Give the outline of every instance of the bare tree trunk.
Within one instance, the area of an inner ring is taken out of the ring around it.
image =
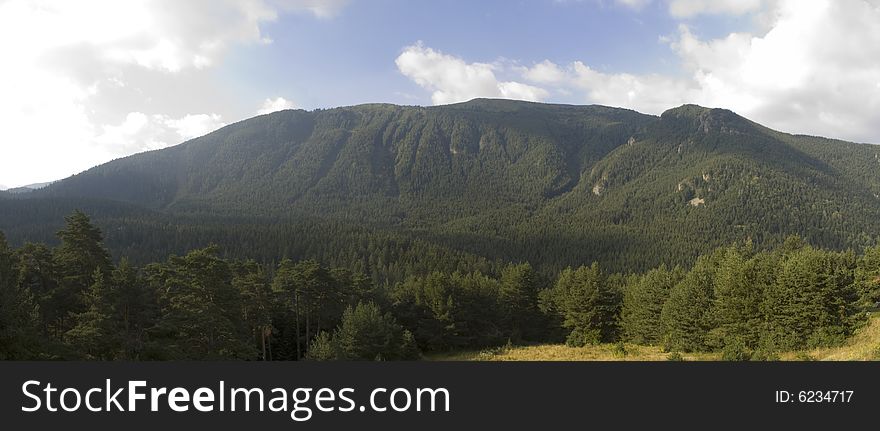
[[[296,332],[297,361],[302,357],[301,347],[300,332],[300,322],[299,309],[298,292],[295,292],[295,306]]]
[[[272,333],[270,332],[268,336],[269,340],[268,347],[269,361],[272,361],[273,359],[271,345],[272,347],[271,337]]]
[[[266,331],[264,326],[260,331],[262,346],[262,355],[263,361],[267,361],[266,352]]]
[[[307,307],[306,312],[306,317],[305,315],[306,321],[305,320],[306,327],[306,343],[309,343],[311,338],[310,325],[310,311]]]

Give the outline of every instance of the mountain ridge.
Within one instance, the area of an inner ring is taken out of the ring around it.
[[[173,218],[259,219],[271,224],[318,218],[416,238],[444,248],[490,260],[529,261],[555,268],[596,260],[615,268],[645,268],[661,263],[687,264],[692,257],[722,243],[751,240],[761,247],[779,244],[788,234],[799,234],[818,245],[839,249],[872,245],[880,228],[880,147],[774,131],[726,109],[681,105],[656,116],[600,105],[564,105],[477,98],[460,104],[426,107],[373,104],[309,111],[289,109],[244,120],[176,146],[118,159],[14,199],[51,202],[58,199],[125,203]],[[16,226],[0,204],[0,228],[19,241],[30,239]],[[222,235],[187,242],[201,245]],[[34,233],[39,222],[29,221]]]

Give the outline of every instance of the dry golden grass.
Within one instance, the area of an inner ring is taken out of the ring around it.
[[[439,354],[427,358],[431,360],[460,361],[604,361],[666,361],[669,356],[669,352],[663,352],[661,348],[653,346],[642,346],[628,343],[624,345],[625,355],[616,344],[604,344],[579,347],[571,347],[564,345],[552,344],[491,349],[479,352],[460,352],[448,354]],[[701,353],[695,354],[682,354],[683,360],[716,360],[718,355]]]
[[[780,356],[782,360],[795,360],[802,359],[805,355],[816,360],[831,361],[859,361],[880,360],[880,313],[875,312],[868,320],[864,327],[860,328],[851,338],[841,346],[828,348],[819,348],[808,351],[786,353]]]
[[[603,344],[577,348],[556,344],[541,345],[505,347],[480,351],[458,352],[428,356],[427,360],[462,361],[666,361],[670,355],[659,347],[628,344],[623,345],[626,354],[622,354],[618,344]],[[841,361],[864,360],[880,360],[880,313],[874,313],[862,328],[842,346],[784,353],[780,355],[780,360],[801,360],[808,358],[816,360]],[[690,361],[711,361],[720,359],[720,353],[687,353],[682,355],[682,359]]]
[[[669,352],[663,352],[661,348],[653,346],[643,346],[631,344],[624,344],[625,355],[616,344],[603,344],[594,346],[572,347],[564,345],[545,345],[531,346],[508,349],[500,352],[489,359],[495,361],[666,361],[669,356]],[[687,360],[709,360],[714,359],[712,354],[683,354],[682,359]]]

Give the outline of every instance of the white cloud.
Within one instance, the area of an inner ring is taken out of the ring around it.
[[[686,18],[704,14],[722,14],[739,15],[759,11],[762,5],[762,0],[669,0],[669,11],[672,16],[679,18]]]
[[[530,81],[554,87],[563,94],[580,94],[584,95],[578,102],[630,108],[646,113],[658,114],[674,105],[688,102],[693,90],[684,81],[655,74],[647,75],[637,75],[625,73],[606,73],[598,71],[578,61],[563,67],[546,60],[523,70],[523,77]]]
[[[548,60],[545,60],[524,71],[524,75],[527,79],[537,83],[548,84],[557,84],[561,83],[567,79],[566,74],[559,66]]]
[[[432,92],[432,103],[437,104],[447,104],[465,101],[480,97],[517,99],[532,101],[544,100],[549,94],[543,89],[515,81],[499,81],[495,73],[498,66],[486,63],[468,63],[460,58],[445,54],[419,43],[405,48],[395,61],[400,72],[424,88]]]
[[[652,3],[653,0],[613,0],[613,3],[622,6],[635,10],[641,10],[646,6]],[[600,5],[604,5],[606,0],[554,0],[555,3],[580,3],[587,2],[596,3]]]
[[[668,11],[674,18],[689,18],[701,15],[723,14],[736,15],[741,15],[760,11],[763,4],[767,3],[775,0],[665,0]],[[613,0],[614,4],[629,8],[636,11],[640,11],[652,3],[654,0]],[[580,3],[586,0],[555,0],[556,3]],[[591,0],[595,3],[604,4],[603,0]]]
[[[257,112],[258,115],[266,114],[282,110],[293,109],[297,106],[293,102],[286,99],[282,97],[277,97],[273,99],[269,98],[266,98],[261,107]]]
[[[828,0],[800,1],[787,0],[778,2],[769,13],[776,18],[765,35],[732,34],[722,39],[704,41],[693,35],[687,27],[681,27],[679,41],[673,45],[700,89],[699,101],[705,104],[729,107],[774,127],[786,130],[859,140],[880,142],[880,26],[880,2],[857,0],[833,1]]]
[[[635,10],[640,10],[652,2],[652,0],[615,0],[615,4],[616,3]]]
[[[560,66],[548,60],[523,70],[522,75],[527,81],[546,86],[560,93],[581,94],[583,102],[626,107],[653,114],[683,103],[692,103],[732,109],[759,122],[780,130],[880,143],[880,25],[880,1],[852,0],[780,0],[769,4],[762,14],[771,18],[764,34],[732,33],[720,39],[702,40],[685,25],[680,26],[678,36],[666,39],[680,60],[685,75],[673,76],[600,72],[580,62]]]
[[[0,181],[13,186],[58,179],[111,159],[159,146],[170,145],[206,132],[222,123],[218,105],[231,106],[207,70],[217,65],[232,46],[272,43],[261,27],[285,13],[303,13],[324,19],[339,13],[348,0],[133,0],[127,1],[103,0],[0,0],[0,52],[4,58],[0,73],[0,116],[3,120],[0,165]],[[123,120],[118,114],[130,112]]]
[[[304,10],[312,13],[319,18],[329,18],[338,14],[351,0],[275,0],[273,3],[288,11],[300,11]]]
[[[128,153],[165,148],[183,141],[204,135],[225,125],[217,114],[188,114],[179,118],[171,118],[165,115],[157,114],[149,115],[139,112],[130,112],[119,125],[105,125],[101,127],[102,132],[94,138],[95,143],[109,152],[121,149]]]
[[[176,132],[182,139],[186,140],[202,136],[226,125],[221,120],[220,114],[188,114],[183,117],[178,119],[165,119],[164,124]]]

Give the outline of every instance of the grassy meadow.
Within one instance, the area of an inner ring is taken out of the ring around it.
[[[428,356],[427,360],[456,361],[664,361],[675,357],[658,346],[647,346],[625,343],[591,345],[580,347],[571,347],[561,344],[547,344],[527,346],[509,346],[483,350],[451,353]],[[779,355],[781,360],[859,361],[880,360],[880,312],[874,312],[866,324],[842,345],[834,347],[825,347],[802,351],[783,352]],[[681,353],[681,359],[687,361],[703,361],[720,360],[720,353]]]

